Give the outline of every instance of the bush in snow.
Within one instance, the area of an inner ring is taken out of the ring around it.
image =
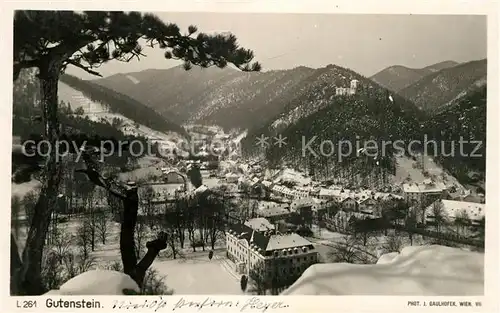
[[[42,275],[43,279],[44,287],[49,290],[58,288],[63,283],[64,279],[62,272],[62,267],[60,263],[60,259],[58,255],[53,251],[44,254],[42,264]]]
[[[146,274],[141,292],[140,294],[145,295],[173,295],[173,290],[168,288],[165,283],[166,276],[160,275],[157,269],[149,268]],[[103,269],[114,271],[123,272],[123,267],[121,262],[117,261],[113,261],[105,265]]]
[[[149,268],[146,273],[141,291],[141,295],[173,295],[173,290],[168,288],[165,283],[166,276],[160,275],[157,269]]]
[[[116,260],[109,263],[104,266],[104,269],[109,270],[121,272],[123,271],[123,266],[121,262]]]

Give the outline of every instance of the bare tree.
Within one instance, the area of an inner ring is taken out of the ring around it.
[[[64,263],[65,269],[67,275],[66,280],[70,279],[78,275],[95,267],[96,261],[95,257],[94,257],[89,254],[85,254],[81,251],[77,254],[67,254],[64,259]]]
[[[432,207],[432,215],[434,219],[434,223],[436,230],[437,233],[440,234],[443,226],[446,224],[447,220],[446,214],[444,211],[443,205],[441,201],[435,201]]]
[[[364,264],[371,263],[369,260],[370,256],[364,251],[359,248],[362,244],[361,239],[354,236],[344,235],[340,242],[335,243],[332,247],[333,247],[333,251],[329,252],[328,256],[331,262],[342,262],[360,264],[358,263]]]
[[[184,248],[185,236],[186,226],[187,222],[186,218],[192,216],[186,213],[188,207],[186,201],[182,199],[177,198],[173,209],[174,211],[172,215],[174,229],[181,248],[182,249]]]
[[[143,210],[143,214],[146,219],[147,224],[152,230],[155,226],[155,219],[156,215],[155,208],[153,202],[155,198],[155,191],[151,185],[147,185],[140,189],[139,198],[141,202]]]
[[[76,243],[78,247],[80,252],[83,256],[85,259],[89,256],[91,249],[91,228],[89,218],[84,218],[77,230],[76,239]]]
[[[456,227],[456,231],[459,236],[465,235],[464,234],[464,229],[470,225],[470,219],[466,210],[461,210],[455,215],[453,223]]]
[[[73,235],[64,228],[58,227],[52,242],[52,246],[49,246],[51,251],[54,253],[58,260],[59,264],[63,264],[64,259],[67,255],[72,253],[71,249],[73,242]]]
[[[187,206],[185,213],[184,211],[185,221],[185,226],[186,230],[188,233],[188,238],[190,242],[193,252],[196,252],[196,238],[195,234],[196,226],[196,208],[197,204],[190,202]]]
[[[169,244],[170,246],[173,259],[177,259],[176,258],[178,254],[177,243],[177,235],[174,233],[170,233],[169,236]]]
[[[88,210],[88,223],[90,234],[90,241],[91,251],[95,251],[97,234],[97,230],[98,226],[99,218],[97,210],[97,206],[96,199],[98,199],[95,189],[88,193],[86,200],[87,200],[86,206]]]
[[[104,246],[106,243],[107,236],[109,232],[109,228],[110,224],[109,222],[111,218],[110,217],[108,213],[104,210],[99,210],[96,214],[97,221],[96,224],[96,228],[98,236]]]
[[[225,213],[226,215],[224,204],[224,198],[221,199],[221,195],[215,194],[210,196],[209,203],[209,208],[206,212],[210,214],[208,221],[207,227],[208,233],[207,239],[209,239],[210,243],[212,249],[215,249],[215,245],[217,241],[219,233],[224,231]]]
[[[412,209],[408,211],[408,214],[405,219],[405,228],[408,233],[410,242],[410,245],[413,245],[413,235],[417,226],[417,220],[416,209]]]
[[[195,224],[199,234],[199,239],[200,237],[199,243],[202,247],[202,251],[205,251],[206,239],[208,219],[206,209],[206,204],[202,204],[198,203],[195,207],[196,211],[195,216],[196,216],[196,220]]]

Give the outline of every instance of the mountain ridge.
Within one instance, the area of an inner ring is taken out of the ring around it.
[[[486,84],[487,76],[487,59],[482,59],[459,64],[453,67],[446,68],[423,77],[414,83],[398,92],[403,97],[411,101],[424,110],[431,112],[448,103]]]
[[[441,70],[459,65],[460,63],[450,60],[440,62],[421,68],[413,68],[402,65],[395,65],[387,67],[373,75],[369,78],[371,79],[379,84],[392,91],[397,92],[409,86],[425,76]]]

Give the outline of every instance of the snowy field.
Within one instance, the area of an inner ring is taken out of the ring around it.
[[[426,296],[440,296],[451,295],[478,296],[484,294],[484,254],[473,252],[464,251],[460,249],[441,246],[422,246],[418,247],[406,247],[400,254],[394,253],[382,257],[378,264],[366,265],[359,265],[343,263],[323,264],[317,264],[309,267],[295,283],[281,294],[286,295],[403,295]]]
[[[234,272],[234,264],[225,257],[225,251],[216,251],[213,258],[209,261],[208,252],[202,252],[192,253],[181,259],[171,260],[156,260],[152,266],[159,271],[162,275],[166,275],[166,283],[168,287],[174,289],[174,294],[185,294],[196,295],[217,294],[242,295],[243,293],[240,288],[239,277]]]

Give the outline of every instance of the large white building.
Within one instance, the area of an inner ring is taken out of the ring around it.
[[[265,223],[263,218],[250,220],[243,224],[239,224],[231,225],[226,233],[226,244],[228,257],[235,262],[238,272],[242,274],[247,274],[258,266],[262,266],[259,268],[269,279],[272,275],[289,276],[300,276],[309,266],[318,262],[318,255],[312,243],[295,233],[289,234],[282,234],[277,232],[269,222]]]
[[[434,182],[428,179],[421,183],[403,184],[403,190],[406,202],[412,202],[414,201],[419,203],[423,201],[425,197],[430,196],[434,196],[438,197],[442,196],[447,189],[444,183],[440,182]]]

